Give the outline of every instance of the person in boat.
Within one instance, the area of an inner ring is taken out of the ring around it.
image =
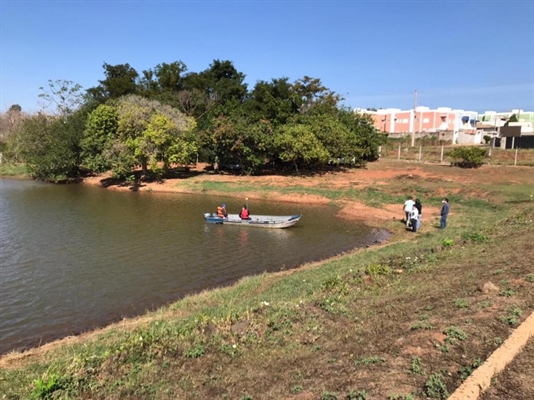
[[[226,208],[226,203],[225,205],[224,203],[217,207],[217,216],[220,218],[227,218],[228,216]]]
[[[243,206],[239,215],[242,220],[250,220],[250,214],[247,205],[243,205]]]

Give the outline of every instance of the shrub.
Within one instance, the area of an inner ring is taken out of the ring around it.
[[[467,146],[462,146],[454,149],[448,152],[447,154],[452,160],[451,165],[458,166],[464,168],[476,168],[480,167],[483,163],[485,158],[486,150],[485,148],[473,147],[474,146],[465,147]]]

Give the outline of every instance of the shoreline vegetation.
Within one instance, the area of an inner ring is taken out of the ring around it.
[[[530,239],[534,229],[534,191],[530,168],[486,166],[474,170],[384,160],[367,164],[367,168],[303,176],[241,176],[190,171],[172,179],[126,187],[102,175],[85,179],[85,184],[101,185],[110,189],[144,192],[170,192],[228,196],[231,206],[240,207],[242,198],[338,205],[340,217],[358,220],[393,233],[387,242],[307,265],[289,271],[245,277],[234,285],[191,295],[145,315],[125,320],[101,329],[53,342],[21,353],[14,352],[0,357],[0,393],[8,399],[44,398],[229,399],[446,399],[511,333],[534,310],[534,276],[530,262],[534,257]],[[408,194],[423,199],[423,227],[415,234],[406,230],[403,222],[402,204]],[[451,210],[446,230],[436,229],[442,197],[449,197]],[[522,354],[523,363],[534,365],[534,355]],[[499,384],[506,391],[505,380]]]

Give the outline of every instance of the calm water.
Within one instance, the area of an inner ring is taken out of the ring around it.
[[[303,263],[328,257],[353,248],[385,239],[384,232],[335,218],[336,208],[254,201],[249,203],[251,213],[284,215],[302,213],[303,217],[295,227],[282,230],[255,229],[236,226],[206,225],[202,216],[204,212],[213,212],[220,201],[227,202],[229,212],[238,212],[242,203],[236,199],[208,196],[153,193],[124,193],[80,185],[51,185],[30,181],[0,178],[0,354],[10,350],[36,344],[106,324],[122,317],[135,315],[200,290],[228,284],[246,275],[295,267]]]

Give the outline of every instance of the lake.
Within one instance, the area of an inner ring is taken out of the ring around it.
[[[238,213],[244,201],[235,198],[163,193],[121,192],[85,185],[54,185],[26,180],[0,178],[0,354],[35,345],[104,325],[122,318],[141,314],[189,294],[233,283],[243,276],[294,268],[304,263],[324,259],[355,248],[382,241],[387,238],[387,233],[364,225],[336,218],[336,207],[249,200],[250,213],[284,215],[303,213],[303,217],[295,226],[287,229],[266,229],[206,224],[203,219],[204,212],[215,212],[218,204],[225,201],[229,212]]]

